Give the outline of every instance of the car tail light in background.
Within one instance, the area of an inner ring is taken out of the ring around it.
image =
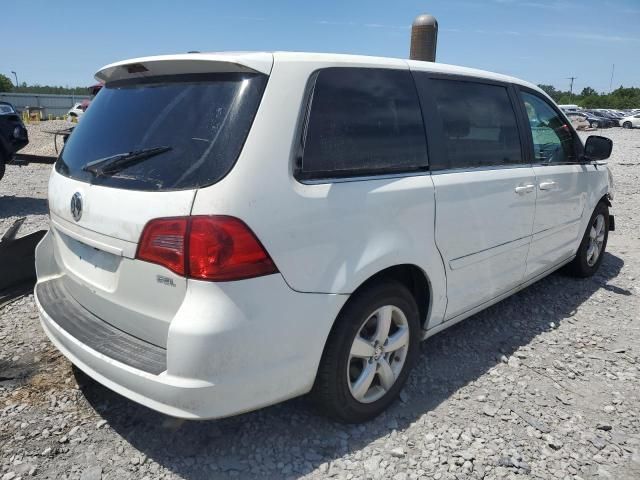
[[[152,220],[145,227],[138,247],[137,258],[146,261],[159,264],[179,274],[190,278],[213,281],[231,281],[255,277],[275,273],[279,271],[262,245],[248,226],[238,218],[227,216],[192,216],[190,217],[164,218]]]

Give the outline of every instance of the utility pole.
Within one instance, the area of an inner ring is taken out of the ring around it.
[[[612,64],[611,76],[610,81],[610,86],[609,90],[611,93],[612,89],[613,80],[614,76],[615,64]]]
[[[571,77],[566,77],[571,81],[570,84],[570,97],[572,100],[573,92],[573,88],[574,80],[578,77],[573,77],[573,76]]]
[[[11,71],[11,72],[15,77],[16,83],[15,85],[17,89],[19,86],[17,74],[15,71]]]

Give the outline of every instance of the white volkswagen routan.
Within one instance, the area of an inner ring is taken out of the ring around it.
[[[361,422],[381,413],[398,395],[418,354],[418,342],[527,286],[563,266],[578,276],[591,276],[601,264],[613,218],[609,213],[612,183],[607,168],[599,162],[611,154],[611,140],[592,135],[583,146],[562,111],[536,86],[507,76],[435,63],[345,55],[274,52],[270,53],[188,54],[140,58],[108,65],[95,74],[105,85],[61,152],[49,181],[50,230],[38,247],[36,297],[45,332],[65,356],[94,379],[130,399],[172,416],[196,419],[217,418],[245,412],[310,392],[324,411],[344,422]]]

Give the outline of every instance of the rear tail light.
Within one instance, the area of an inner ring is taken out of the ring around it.
[[[138,247],[137,258],[150,262],[159,264],[181,275],[185,275],[185,243],[188,226],[187,218],[162,218],[150,221],[145,227]]]
[[[237,218],[228,216],[192,216],[190,217],[166,218],[152,220],[146,225],[142,234],[136,258],[162,265],[178,274],[197,279],[213,281],[232,281],[277,273],[277,268],[262,245],[247,225]]]
[[[189,236],[189,277],[217,281],[235,280],[254,277],[277,272],[275,265],[265,250],[249,227],[237,218],[225,216],[215,217],[192,217]]]

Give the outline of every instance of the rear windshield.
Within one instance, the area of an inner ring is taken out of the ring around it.
[[[261,74],[233,73],[215,73],[217,74],[179,75],[113,82],[106,84],[95,98],[68,140],[56,163],[56,171],[63,175],[93,184],[126,189],[155,191],[189,189],[210,185],[225,176],[234,165],[250,129],[268,78]],[[109,158],[157,148],[156,153],[122,166],[106,174],[87,167]]]

